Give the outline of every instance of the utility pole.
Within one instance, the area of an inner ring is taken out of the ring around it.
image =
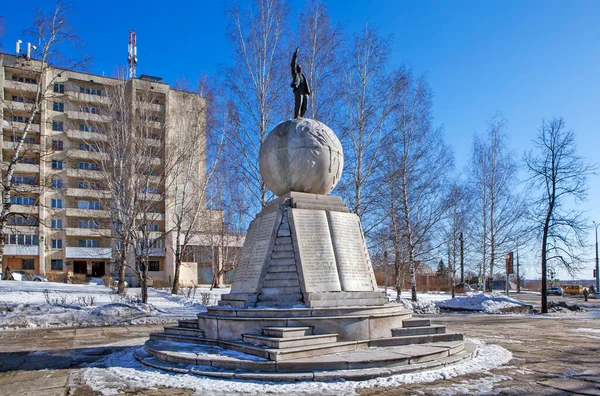
[[[521,292],[520,287],[520,270],[519,255],[518,246],[518,242],[517,240],[516,253],[516,267],[517,287],[517,293],[519,293]]]
[[[597,224],[594,220],[593,222],[595,229],[595,239],[596,255],[595,259],[596,267],[596,298],[600,298],[600,274],[598,250],[598,228],[600,224]]]
[[[459,235],[460,247],[460,275],[461,283],[464,283],[464,255],[463,244],[464,246],[463,234],[461,231]]]

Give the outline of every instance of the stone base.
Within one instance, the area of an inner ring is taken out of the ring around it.
[[[243,334],[260,334],[263,327],[270,327],[274,326],[287,327],[310,326],[314,328],[316,334],[327,334],[334,333],[339,334],[339,341],[369,340],[379,338],[390,337],[392,329],[402,327],[403,321],[412,318],[412,312],[397,304],[388,304],[377,307],[368,307],[308,308],[286,309],[277,308],[255,309],[244,309],[227,306],[221,306],[209,307],[206,313],[198,314],[198,327],[203,330],[206,338],[230,341],[240,341]]]

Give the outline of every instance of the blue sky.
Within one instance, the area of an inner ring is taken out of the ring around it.
[[[378,28],[381,35],[394,35],[393,64],[409,63],[416,74],[426,74],[434,93],[434,122],[444,127],[447,140],[455,150],[458,167],[467,164],[473,133],[485,131],[487,119],[499,111],[508,121],[509,145],[519,159],[529,147],[543,118],[562,116],[576,133],[580,154],[590,162],[599,162],[600,140],[600,1],[438,1],[357,0],[353,1],[328,1],[332,20],[342,22],[349,33],[360,29],[366,21]],[[94,60],[90,72],[111,75],[117,66],[126,63],[128,31],[136,29],[138,40],[138,74],[158,75],[171,83],[177,78],[187,77],[193,80],[202,74],[214,75],[221,66],[229,63],[229,49],[225,34],[226,22],[222,1],[156,1],[75,0],[70,21],[86,44],[85,50]],[[54,1],[19,0],[3,3],[0,13],[7,21],[6,31],[2,40],[3,52],[14,52],[14,42],[32,21],[34,6],[52,10]],[[600,221],[600,175],[590,177],[589,199],[585,205],[591,220]],[[304,1],[289,1],[292,11],[303,10]],[[591,260],[582,276],[591,278]],[[537,275],[530,269],[529,276]]]

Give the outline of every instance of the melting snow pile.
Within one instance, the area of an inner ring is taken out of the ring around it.
[[[171,323],[183,318],[191,318],[206,310],[205,306],[215,304],[221,293],[228,292],[229,289],[210,290],[203,288],[198,288],[191,291],[184,289],[185,295],[171,295],[168,291],[149,289],[149,304],[143,304],[139,302],[140,289],[129,288],[126,295],[119,295],[109,288],[97,284],[77,285],[42,282],[0,281],[0,329],[28,328],[78,327],[136,324],[148,324]]]
[[[481,292],[477,292],[442,301],[437,302],[436,306],[443,310],[466,311],[475,311],[489,313],[527,313],[533,308],[529,305],[511,298],[499,293],[486,294]]]
[[[399,303],[401,303],[405,308],[413,310],[414,314],[435,314],[439,313],[439,309],[436,305],[436,303],[430,300],[419,300],[416,302],[412,302],[412,300],[404,298],[400,298]]]

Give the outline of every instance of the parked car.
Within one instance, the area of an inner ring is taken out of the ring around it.
[[[547,289],[547,295],[563,295],[563,289],[560,287],[551,287]]]
[[[13,270],[12,273],[13,273],[13,277],[15,281],[30,281],[45,282],[49,281],[44,277],[36,274],[25,272],[27,271],[19,270]],[[4,281],[4,274],[2,274],[2,278]]]

